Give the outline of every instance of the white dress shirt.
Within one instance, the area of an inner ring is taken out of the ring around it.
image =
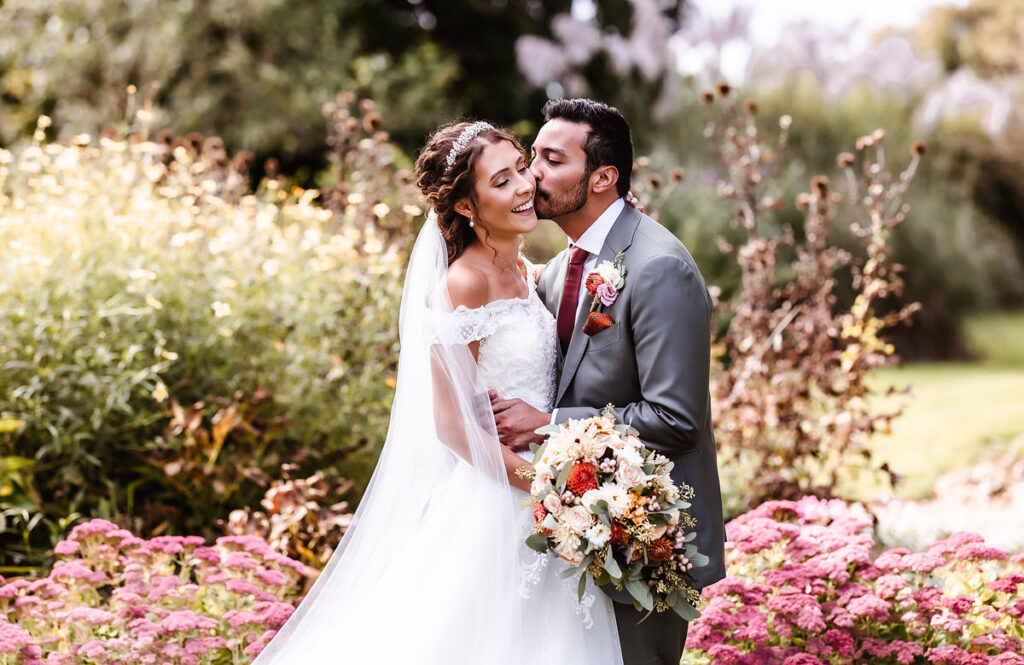
[[[589,254],[584,263],[578,303],[577,318],[581,307],[589,310],[593,298],[586,291],[586,276],[596,267],[598,258],[610,230],[626,205],[623,198],[618,198],[587,228],[577,241],[569,240],[569,247],[577,246],[587,251]],[[550,423],[554,424],[557,416],[557,409],[553,409]]]
[[[586,292],[585,284],[587,275],[596,267],[598,258],[607,237],[614,223],[626,205],[624,199],[618,198],[592,223],[576,242],[569,241],[569,247],[577,246],[587,251],[589,255],[584,263],[583,270],[584,277],[581,281],[578,306],[589,309],[591,297]]]

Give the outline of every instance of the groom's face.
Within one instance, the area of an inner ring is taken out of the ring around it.
[[[586,155],[584,148],[589,129],[588,125],[570,122],[560,119],[554,119],[546,123],[540,130],[531,150],[532,158],[530,169],[536,180],[535,208],[538,218],[553,219],[579,211],[587,202],[590,175],[586,168]]]

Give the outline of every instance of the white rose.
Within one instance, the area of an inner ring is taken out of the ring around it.
[[[564,560],[573,565],[577,565],[583,561],[584,554],[577,549],[581,541],[579,537],[574,535],[570,538],[562,542],[555,545],[554,552]]]
[[[545,498],[542,503],[547,511],[556,517],[560,517],[564,510],[563,504],[562,504],[557,492],[551,491]]]
[[[580,500],[581,505],[592,511],[595,504],[604,498],[603,494],[600,490],[592,489],[584,493]]]
[[[547,464],[543,463],[539,463],[534,466],[535,472],[535,479],[539,479],[544,484],[552,483],[554,479],[554,473],[552,468]]]
[[[614,266],[611,262],[605,261],[596,268],[596,272],[616,290],[621,289],[624,284],[624,280],[621,274]]]
[[[647,476],[639,466],[628,464],[621,464],[615,474],[616,480],[623,488],[630,489],[647,481]]]
[[[630,447],[626,447],[616,452],[616,457],[622,465],[623,464],[639,467],[643,465],[644,461],[642,455],[634,448]]]
[[[599,522],[587,530],[584,535],[587,540],[594,549],[602,549],[608,542],[611,535],[611,529]]]
[[[564,523],[572,529],[575,533],[582,534],[594,524],[594,517],[587,509],[582,506],[576,506],[567,510],[563,518]]]
[[[590,456],[594,458],[600,458],[613,440],[611,436],[602,434],[597,436],[589,442],[588,448]]]

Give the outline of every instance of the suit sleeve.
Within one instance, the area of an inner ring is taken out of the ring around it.
[[[668,455],[682,453],[696,448],[701,440],[709,407],[710,333],[712,304],[703,279],[693,266],[677,256],[661,255],[650,260],[635,274],[626,276],[633,278],[630,311],[641,394],[640,401],[614,407],[617,422],[632,424],[651,448]],[[580,419],[598,415],[603,407],[596,405],[584,407],[564,407],[557,409],[558,422],[571,418]]]

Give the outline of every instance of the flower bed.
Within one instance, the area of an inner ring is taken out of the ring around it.
[[[183,665],[247,663],[260,651],[292,613],[294,599],[313,570],[272,550],[262,539],[250,536],[220,537],[212,547],[204,546],[201,538],[190,536],[141,539],[105,520],[93,520],[75,527],[70,536],[56,545],[57,562],[47,577],[38,579],[17,578],[0,584],[0,664],[179,663]]]
[[[808,665],[851,663],[969,665],[1024,663],[1024,599],[1019,592],[1024,581],[1024,554],[1013,555],[986,545],[980,536],[960,531],[916,554],[900,547],[876,554],[871,518],[841,501],[807,497],[799,501],[770,501],[728,523],[728,568],[733,575],[703,591],[708,603],[701,618],[691,625],[684,664],[711,663],[718,665]]]

